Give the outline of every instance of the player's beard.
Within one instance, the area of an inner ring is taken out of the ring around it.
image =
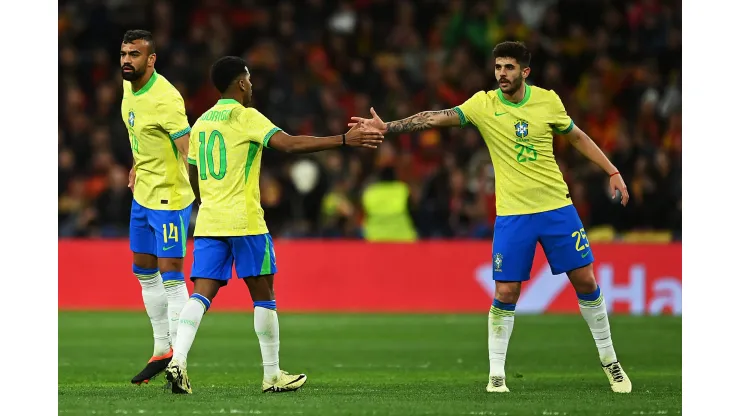
[[[125,72],[121,66],[121,71],[123,79],[132,82],[130,81],[135,81],[141,78],[145,73],[145,69],[138,71],[133,66],[129,66],[129,67],[134,69],[133,71],[129,72]]]
[[[507,79],[509,82],[506,87],[501,86],[499,81],[499,86],[502,92],[509,94],[513,94],[521,88],[523,82],[523,78],[521,75],[513,79]]]

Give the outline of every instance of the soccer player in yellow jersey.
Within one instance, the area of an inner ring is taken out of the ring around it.
[[[156,59],[155,46],[151,33],[141,30],[133,30],[125,33],[120,52],[120,61],[123,80],[122,118],[128,131],[134,161],[129,184],[134,193],[130,221],[130,248],[133,253],[133,272],[140,281],[144,304],[152,324],[154,340],[154,353],[144,369],[130,381],[135,384],[145,383],[164,371],[172,356],[172,346],[176,339],[180,311],[188,298],[183,271],[187,232],[194,196],[188,180],[186,158],[188,151],[190,129],[182,97],[172,84],[153,69]]]
[[[382,142],[382,135],[377,129],[367,126],[355,126],[345,134],[328,137],[292,136],[285,133],[257,110],[250,107],[252,85],[245,61],[238,57],[227,56],[218,60],[211,69],[212,82],[221,94],[221,99],[197,120],[192,129],[189,157],[191,183],[200,202],[195,232],[194,260],[191,277],[194,282],[193,293],[181,312],[179,334],[174,347],[174,356],[165,373],[172,386],[172,393],[191,394],[192,390],[187,373],[187,356],[195,337],[198,326],[220,288],[228,283],[234,265],[237,277],[246,283],[254,305],[254,327],[260,346],[264,371],[262,392],[280,392],[298,390],[306,381],[306,374],[291,375],[279,368],[279,329],[273,285],[274,275],[277,271],[273,242],[265,223],[260,202],[259,179],[262,151],[266,148],[292,153],[308,153],[344,146],[375,148]]]
[[[614,392],[630,393],[631,382],[619,363],[612,343],[606,307],[595,278],[592,264],[594,260],[584,228],[570,198],[569,191],[553,155],[553,134],[563,135],[584,155],[599,166],[609,175],[611,192],[620,191],[623,206],[628,202],[627,188],[618,171],[593,141],[577,127],[568,115],[558,95],[553,91],[527,85],[531,55],[524,45],[518,42],[503,42],[494,48],[495,74],[500,89],[478,92],[456,108],[439,111],[426,111],[402,120],[384,123],[371,108],[372,119],[353,117],[354,122],[375,127],[385,134],[424,130],[429,128],[473,125],[478,128],[488,148],[496,174],[497,218],[494,229],[493,258],[495,297],[488,315],[488,340],[490,369],[487,392],[507,392],[504,367],[509,339],[513,329],[515,305],[519,297],[522,282],[529,280],[536,244],[542,244],[553,274],[566,273],[577,294],[581,312],[591,331],[598,350],[602,366]]]

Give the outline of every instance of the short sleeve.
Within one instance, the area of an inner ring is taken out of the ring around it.
[[[170,95],[158,105],[160,125],[169,135],[171,140],[175,140],[189,133],[191,129],[186,114],[184,102],[179,93]]]
[[[552,109],[554,116],[554,120],[551,124],[553,129],[556,134],[567,134],[573,129],[574,123],[568,114],[559,96],[553,91],[551,91],[552,95]]]
[[[197,138],[195,134],[191,134],[189,138],[189,148],[188,155],[187,159],[189,164],[197,166],[197,161],[198,145]]]
[[[460,126],[464,126],[471,123],[476,125],[476,114],[478,114],[482,104],[485,100],[486,94],[484,91],[479,91],[463,103],[453,108],[456,113],[457,113],[460,120]]]
[[[269,140],[275,133],[283,130],[274,125],[271,121],[257,110],[253,108],[248,108],[243,113],[242,118],[243,116],[242,122],[247,133],[250,141],[256,142],[261,144],[265,147],[269,147]]]

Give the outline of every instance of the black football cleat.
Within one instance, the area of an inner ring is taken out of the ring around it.
[[[141,385],[142,383],[147,384],[152,380],[163,372],[172,359],[173,355],[173,351],[171,347],[166,354],[159,356],[153,356],[142,371],[134,377],[131,381],[132,384]]]

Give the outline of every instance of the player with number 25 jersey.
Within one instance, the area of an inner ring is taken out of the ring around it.
[[[373,119],[353,117],[354,122],[370,125],[384,132],[397,133],[422,130],[433,127],[474,125],[478,129],[488,148],[496,175],[495,184],[497,210],[493,246],[493,278],[495,282],[495,296],[489,312],[489,382],[485,390],[492,393],[507,393],[504,367],[509,338],[513,329],[515,307],[520,293],[522,282],[529,280],[537,243],[541,244],[554,274],[566,273],[576,291],[581,311],[591,330],[602,364],[613,391],[623,393],[631,392],[631,383],[618,361],[612,343],[605,304],[593,272],[594,259],[585,231],[553,154],[553,139],[555,134],[564,136],[585,156],[609,174],[610,187],[613,192],[620,191],[623,205],[629,200],[626,187],[618,171],[593,141],[573,123],[556,92],[525,84],[525,79],[529,76],[531,55],[523,44],[516,42],[503,42],[495,47],[493,54],[499,89],[478,92],[459,106],[441,111],[425,111],[402,120],[384,123],[372,108]]]

